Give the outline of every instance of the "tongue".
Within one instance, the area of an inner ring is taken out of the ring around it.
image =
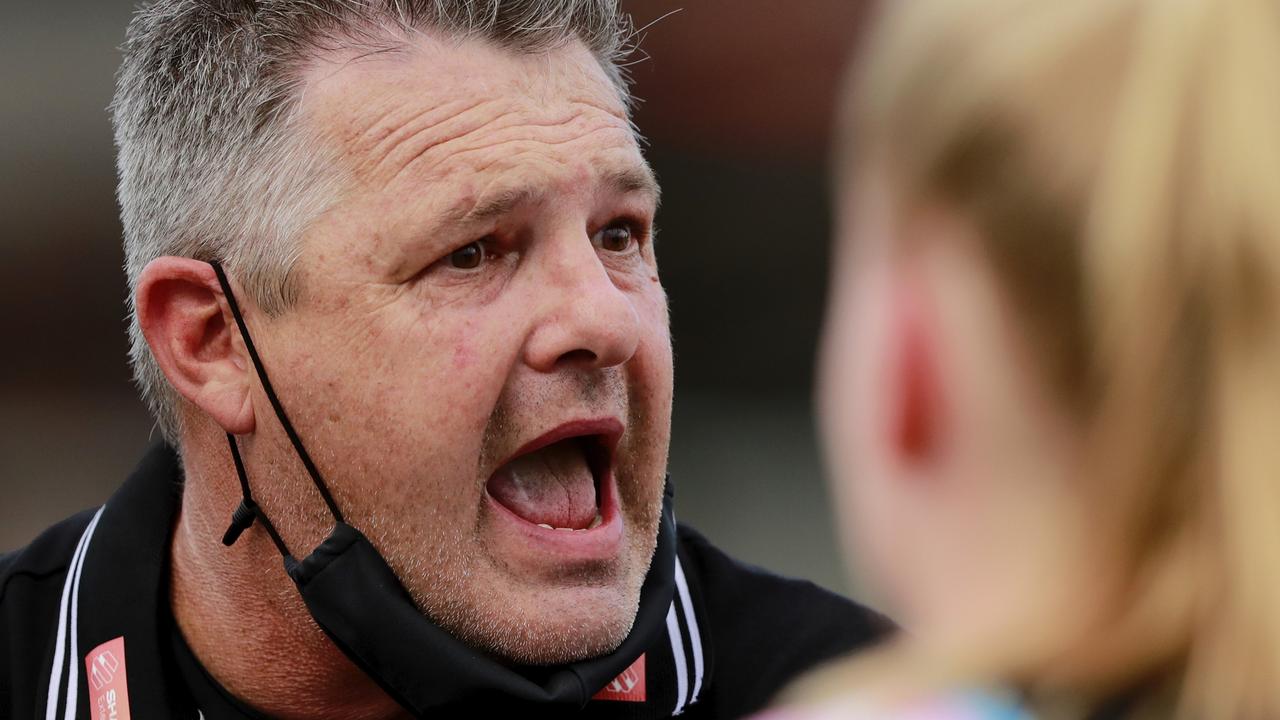
[[[498,470],[488,483],[489,492],[498,501],[518,515],[531,523],[549,525],[554,528],[586,529],[591,525],[598,513],[594,478],[578,440],[570,440],[557,443],[517,458]]]

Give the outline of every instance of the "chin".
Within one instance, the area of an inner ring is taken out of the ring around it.
[[[484,500],[473,530],[468,523],[437,523],[421,528],[398,526],[384,538],[388,560],[421,611],[459,640],[506,663],[539,666],[562,664],[604,655],[615,650],[630,634],[639,606],[641,590],[654,555],[661,512],[661,484],[644,488],[640,498],[631,497],[637,488],[629,482],[607,494],[602,514],[605,520],[598,528],[579,534],[541,528],[519,519],[490,499]],[[613,533],[618,537],[597,542],[592,537]]]
[[[468,644],[508,662],[525,665],[555,665],[596,657],[613,651],[624,641],[633,626],[639,603],[639,589],[608,587],[561,588],[516,595],[508,593],[505,602],[498,606],[491,604],[470,614],[469,620],[447,629]]]

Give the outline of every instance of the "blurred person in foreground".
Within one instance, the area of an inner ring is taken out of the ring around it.
[[[801,683],[787,698],[807,708],[778,718],[1188,718],[1226,720],[1280,718],[1280,162],[1280,6],[1275,0],[911,0],[887,3],[853,82],[838,162],[840,222],[833,300],[824,346],[819,399],[846,548],[857,555],[906,633],[883,651],[839,663]]]
[[[651,239],[659,188],[638,147],[623,70],[630,25],[614,0],[160,0],[142,9],[130,25],[114,105],[135,377],[164,434],[106,506],[74,516],[0,562],[0,716],[7,718],[366,718],[433,717],[734,718],[753,711],[802,669],[870,641],[885,627],[878,616],[831,593],[738,564],[674,518],[667,465],[673,378],[667,307]]]

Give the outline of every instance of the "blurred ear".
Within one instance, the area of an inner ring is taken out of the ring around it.
[[[890,312],[890,355],[887,423],[888,439],[896,459],[907,466],[917,466],[937,460],[942,448],[944,432],[944,395],[941,350],[942,343],[935,296],[920,269],[911,258],[901,258],[894,272]]]
[[[202,261],[173,257],[161,257],[149,263],[138,280],[135,301],[140,327],[160,368],[176,391],[205,413],[227,432],[242,434],[252,432],[255,425],[250,389],[250,366],[227,303],[212,266]]]

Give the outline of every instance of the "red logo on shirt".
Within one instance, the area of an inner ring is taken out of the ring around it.
[[[86,675],[91,692],[91,720],[130,720],[124,641],[123,637],[118,637],[99,646],[85,656]]]
[[[596,700],[635,702],[646,702],[646,684],[645,657],[643,653],[636,661],[621,674],[596,694],[592,699]]]

